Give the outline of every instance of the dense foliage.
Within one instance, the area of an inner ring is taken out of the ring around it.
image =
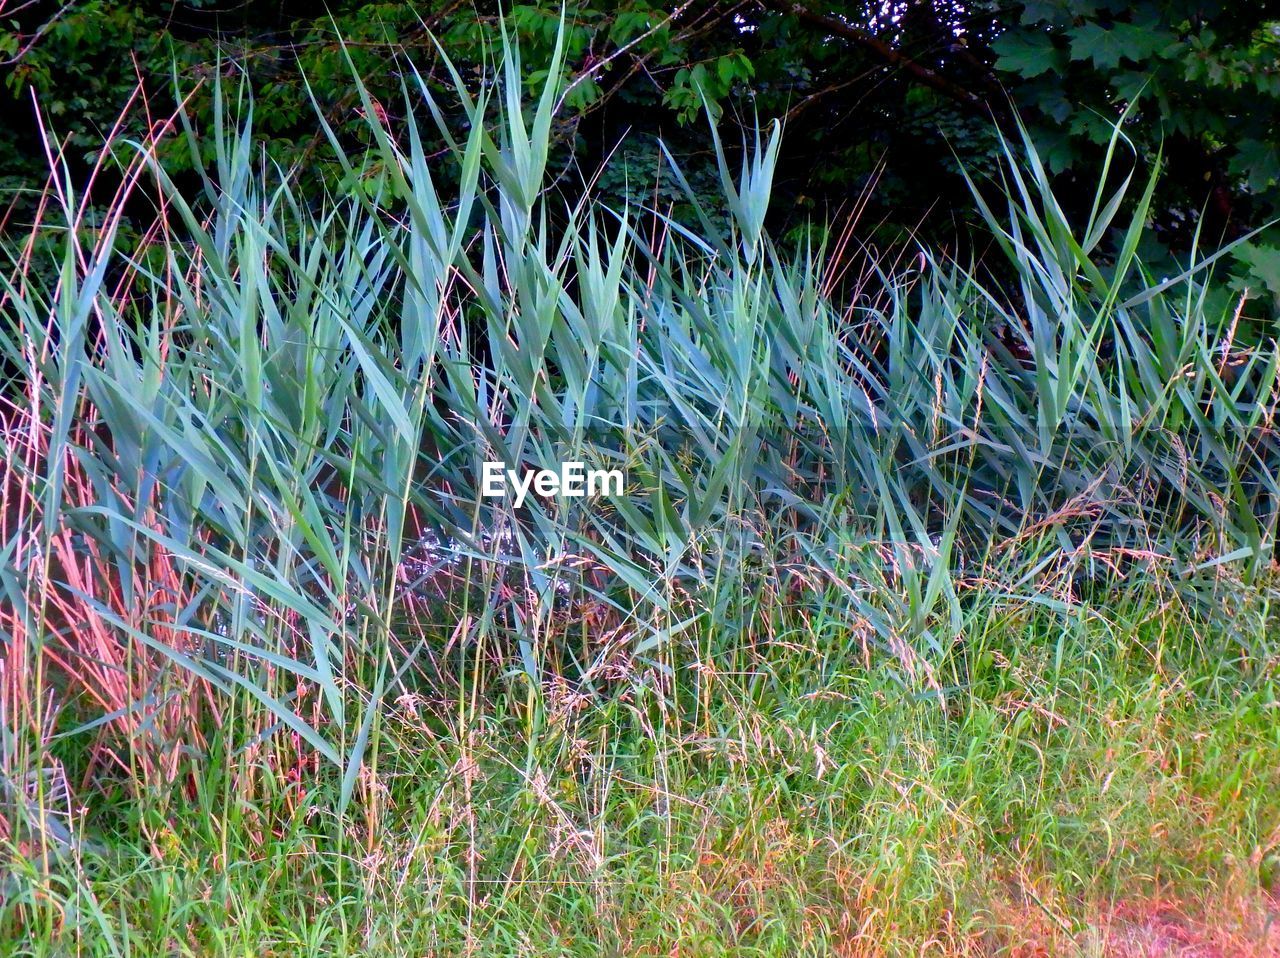
[[[399,135],[359,79],[351,80],[371,148],[344,152],[341,135],[318,116],[333,161],[360,189],[311,209],[293,179],[259,163],[251,121],[217,123],[203,193],[188,194],[148,150],[135,154],[126,174],[139,202],[153,196],[144,255],[117,242],[125,198],[95,230],[56,229],[61,254],[51,279],[38,269],[45,250],[31,244],[3,288],[10,436],[21,452],[4,476],[7,530],[0,621],[14,645],[48,641],[111,663],[136,643],[225,694],[241,688],[347,775],[348,798],[382,694],[431,641],[406,641],[396,624],[421,614],[411,578],[431,585],[478,643],[537,687],[551,675],[590,676],[599,650],[560,631],[584,601],[630,653],[641,657],[689,630],[749,618],[761,587],[836,605],[863,645],[898,659],[909,676],[931,675],[959,639],[977,596],[1037,590],[1057,608],[1142,575],[1175,578],[1179,601],[1195,606],[1216,594],[1225,567],[1251,578],[1268,568],[1280,504],[1280,448],[1272,431],[1280,350],[1239,347],[1233,314],[1214,311],[1198,271],[1151,284],[1137,259],[1157,180],[1097,185],[1083,228],[1072,229],[1031,140],[1005,145],[1003,204],[975,203],[1017,286],[1009,292],[926,252],[907,268],[814,245],[795,255],[774,244],[765,225],[782,144],[779,126],[757,133],[737,174],[710,128],[728,223],[718,223],[672,164],[699,230],[646,211],[613,211],[593,198],[555,222],[564,202],[550,160],[556,106],[566,90],[555,55],[530,112],[520,102],[526,66],[507,44],[500,83],[454,89],[470,116],[456,131],[438,114],[447,154],[429,158],[422,120]],[[497,460],[512,469],[572,462],[626,471],[626,492],[598,501],[556,497],[515,502],[480,495],[481,463]],[[75,225],[86,204],[59,176],[45,206],[52,227]],[[846,300],[833,293],[847,271],[880,279],[875,291]],[[277,687],[284,675],[313,689],[305,709]],[[1111,232],[1124,238],[1107,264],[1094,258]],[[1118,162],[1119,132],[1106,150],[1105,166]]]
[[[862,214],[861,239],[886,240],[920,227],[938,242],[969,244],[970,206],[959,163],[976,173],[995,172],[1000,155],[992,121],[1008,125],[1015,107],[1030,125],[1049,168],[1070,181],[1090,177],[1117,117],[1130,106],[1125,131],[1145,158],[1164,150],[1166,201],[1141,253],[1152,271],[1177,272],[1169,252],[1184,257],[1191,246],[1238,238],[1280,213],[1276,138],[1280,91],[1274,3],[1221,4],[1196,0],[1037,0],[1021,4],[921,0],[828,4],[813,0],[692,0],[687,2],[619,1],[566,4],[569,85],[553,145],[554,163],[599,173],[601,194],[683,204],[682,190],[659,178],[659,136],[679,158],[696,193],[713,202],[718,178],[696,122],[705,103],[750,130],[757,116],[786,118],[787,132],[774,215],[790,227]],[[211,79],[246,71],[258,105],[257,130],[275,160],[307,168],[318,184],[346,189],[314,123],[312,98],[348,143],[368,142],[349,78],[348,56],[369,85],[376,107],[393,126],[404,123],[402,83],[413,89],[406,53],[449,111],[452,86],[437,56],[437,40],[466,75],[484,67],[498,43],[499,4],[418,3],[139,2],[18,3],[0,30],[6,112],[13,119],[0,134],[0,181],[11,187],[37,187],[45,170],[31,94],[83,170],[141,80],[146,100],[134,99],[125,128],[135,132],[170,115],[174,79],[198,127],[212,119]],[[559,3],[506,4],[507,25],[522,41],[531,89],[541,82],[558,28]],[[1238,249],[1231,266],[1239,286],[1280,293],[1280,252],[1266,233]],[[172,173],[190,165],[185,144],[173,138],[165,162]]]
[[[779,123],[753,125],[737,157],[725,150],[728,109],[700,132],[705,153],[663,158],[664,204],[617,203],[633,186],[613,165],[597,180],[568,163],[589,122],[616,113],[626,91],[589,88],[580,30],[556,30],[525,48],[498,31],[494,74],[439,56],[436,71],[378,73],[355,40],[345,76],[316,91],[305,144],[255,69],[256,98],[232,75],[199,77],[186,132],[116,130],[48,157],[49,182],[14,228],[0,292],[0,955],[424,955],[464,953],[744,955],[1074,953],[1110,934],[1118,910],[1195,894],[1225,954],[1274,954],[1268,910],[1280,873],[1274,547],[1280,516],[1280,345],[1243,336],[1242,307],[1216,299],[1202,260],[1164,279],[1145,254],[1163,216],[1158,168],[1111,128],[1087,182],[1079,165],[1056,181],[1032,135],[994,133],[993,180],[963,180],[988,262],[973,265],[923,243],[906,259],[815,230],[779,243],[769,225],[787,155]],[[624,472],[623,486],[604,498],[483,496],[483,462],[517,469],[576,462]],[[677,68],[655,109],[680,111],[681,82]]]

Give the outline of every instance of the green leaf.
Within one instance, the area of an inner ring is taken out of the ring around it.
[[[1260,191],[1272,186],[1280,179],[1280,151],[1274,141],[1254,139],[1243,139],[1238,143],[1236,153],[1229,162],[1229,170],[1233,175],[1245,178],[1251,190]]]
[[[996,65],[999,70],[1020,75],[1027,78],[1035,77],[1065,65],[1065,53],[1056,48],[1051,34],[1038,30],[1010,30],[999,37],[991,46],[999,58]]]
[[[1246,267],[1245,276],[1237,283],[1238,287],[1257,289],[1261,287],[1275,296],[1280,296],[1280,247],[1270,246],[1251,243],[1246,243],[1237,248],[1236,259]]]
[[[1123,58],[1139,64],[1169,44],[1173,38],[1171,34],[1130,23],[1116,23],[1108,28],[1094,22],[1089,22],[1066,32],[1071,39],[1071,61],[1092,60],[1095,66],[1104,70],[1117,68]]]

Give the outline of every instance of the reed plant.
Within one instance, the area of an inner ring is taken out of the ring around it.
[[[1010,285],[995,286],[970,265],[922,250],[894,265],[855,245],[780,247],[764,228],[783,133],[775,123],[732,152],[717,140],[727,224],[688,195],[695,221],[678,222],[661,209],[603,207],[588,188],[568,203],[548,167],[564,71],[559,52],[531,99],[516,43],[507,42],[491,78],[475,87],[453,74],[466,122],[451,123],[418,73],[407,71],[401,124],[391,125],[353,71],[369,141],[353,146],[320,122],[347,186],[317,202],[267,160],[254,134],[254,107],[229,84],[217,90],[214,127],[104,144],[124,184],[113,208],[93,226],[50,130],[51,184],[30,241],[12,248],[2,284],[5,461],[0,616],[4,653],[0,713],[3,836],[44,864],[77,851],[72,796],[119,771],[135,792],[203,773],[211,754],[237,755],[228,795],[267,766],[334,778],[337,815],[374,807],[383,726],[407,695],[443,695],[463,744],[501,699],[535,729],[564,683],[598,704],[633,670],[653,670],[664,697],[710,716],[716,663],[783,636],[796,621],[890,670],[902,688],[947,701],[949,664],[978,624],[1003,616],[1070,616],[1132,583],[1196,616],[1226,607],[1270,567],[1277,517],[1276,342],[1238,342],[1241,312],[1214,314],[1207,293],[1214,256],[1195,257],[1178,277],[1151,277],[1139,257],[1160,168],[1131,156],[1117,125],[1088,220],[1072,222],[1028,137],[1006,140],[1003,181],[974,184],[975,205],[1005,256]],[[496,460],[513,469],[572,461],[625,471],[624,495],[598,499],[482,497],[481,464]],[[174,182],[154,158],[159,136],[187,135],[202,165],[197,189]],[[126,203],[153,211],[142,246],[126,252],[116,240]],[[450,144],[445,156],[427,155],[428,127]],[[539,757],[531,744],[522,771],[533,781]],[[865,284],[835,283],[852,269]]]

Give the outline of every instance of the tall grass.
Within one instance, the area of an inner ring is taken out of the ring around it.
[[[464,728],[499,681],[536,703],[556,676],[596,695],[622,658],[675,670],[677,645],[700,662],[780,602],[836,623],[845,640],[898,663],[902,681],[946,695],[938,670],[972,619],[1005,602],[1062,611],[1137,574],[1180,602],[1212,601],[1221,581],[1254,575],[1269,564],[1277,517],[1276,344],[1237,345],[1235,316],[1210,313],[1202,260],[1171,281],[1147,275],[1138,256],[1159,170],[1112,173],[1129,162],[1117,129],[1088,221],[1071,223],[1028,138],[1007,142],[1003,182],[973,186],[977,206],[1007,256],[1016,285],[994,289],[963,265],[920,251],[905,270],[814,244],[782,251],[764,229],[782,132],[772,125],[745,146],[737,174],[716,139],[729,223],[722,227],[688,190],[698,222],[681,224],[652,209],[607,209],[590,197],[566,206],[547,171],[562,72],[558,54],[533,102],[524,101],[519,49],[508,43],[493,81],[471,90],[455,75],[467,122],[452,129],[420,76],[410,73],[403,128],[391,128],[358,80],[371,145],[355,149],[324,128],[352,189],[312,204],[259,152],[251,104],[219,91],[214,129],[192,132],[194,156],[210,155],[198,193],[176,185],[154,161],[153,141],[113,145],[127,188],[96,229],[57,154],[40,232],[62,231],[55,281],[27,244],[3,277],[6,447],[0,617],[5,652],[0,717],[5,827],[37,855],[56,855],[72,838],[49,796],[65,793],[55,736],[99,736],[82,775],[120,763],[136,782],[172,779],[213,733],[249,752],[270,747],[295,764],[318,756],[337,772],[342,808],[369,786],[386,698],[424,682],[447,689]],[[497,458],[513,468],[574,460],[627,473],[625,496],[602,500],[488,500],[479,495],[480,463]],[[126,194],[156,210],[144,249],[126,256],[115,241]],[[878,292],[844,301],[831,292],[850,255]],[[428,123],[451,143],[444,159],[426,153]]]

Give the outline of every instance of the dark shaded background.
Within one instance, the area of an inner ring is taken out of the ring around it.
[[[814,0],[696,0],[683,4],[625,0],[566,5],[572,88],[557,133],[562,188],[569,192],[594,174],[608,198],[683,207],[684,199],[659,162],[658,137],[677,155],[693,187],[713,204],[716,174],[703,114],[703,96],[719,117],[727,143],[760,118],[784,117],[787,131],[773,210],[775,231],[784,235],[845,224],[859,210],[856,240],[890,251],[914,236],[969,258],[986,249],[969,228],[975,212],[960,164],[980,179],[997,171],[998,128],[1014,133],[1015,114],[1029,127],[1067,203],[1087,213],[1112,121],[1132,105],[1125,131],[1134,146],[1124,165],[1162,155],[1167,167],[1157,202],[1156,239],[1142,254],[1154,273],[1174,271],[1199,233],[1202,248],[1240,237],[1280,211],[1277,121],[1280,116],[1280,66],[1276,3],[1220,4],[1166,0],[1129,3],[1053,0],[1020,4],[942,0],[844,4]],[[210,123],[215,76],[232,92],[245,77],[255,105],[254,127],[270,158],[297,170],[315,193],[347,189],[318,130],[311,96],[342,135],[356,145],[363,134],[347,54],[394,124],[416,105],[401,92],[410,61],[427,77],[447,110],[451,91],[432,36],[467,75],[479,75],[498,41],[500,6],[495,3],[356,3],[74,0],[62,3],[0,1],[0,52],[3,77],[0,180],[9,210],[3,230],[18,236],[47,170],[38,117],[65,143],[73,181],[86,177],[101,143],[140,84],[124,122],[129,133],[171,112],[178,89],[196,126]],[[1223,297],[1248,287],[1257,311],[1269,311],[1280,288],[1280,240],[1267,231],[1237,248],[1218,278]],[[558,3],[505,4],[506,26],[519,36],[531,87],[539,83],[560,23]],[[192,167],[186,145],[174,136],[164,159],[178,178]],[[113,187],[108,174],[94,185],[105,198]]]

